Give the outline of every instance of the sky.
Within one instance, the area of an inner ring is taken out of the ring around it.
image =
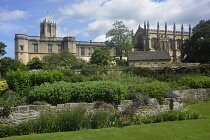
[[[31,36],[39,36],[40,32],[40,22],[49,14],[52,20],[56,22],[57,26],[57,37],[73,36],[78,41],[87,41],[91,40],[96,42],[105,41],[105,35],[112,27],[112,25],[116,20],[121,21],[131,30],[135,33],[139,25],[143,26],[144,21],[149,21],[151,29],[156,29],[158,20],[160,24],[160,29],[164,29],[165,21],[168,25],[168,30],[172,30],[174,22],[176,23],[176,29],[181,31],[181,24],[184,23],[184,30],[188,32],[189,24],[193,27],[198,24],[200,20],[206,20],[210,19],[210,0],[138,0],[0,0],[0,41],[7,45],[6,50],[7,54],[4,56],[14,58],[14,38],[15,34],[25,34]]]

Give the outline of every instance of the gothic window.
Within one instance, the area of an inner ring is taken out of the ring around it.
[[[151,40],[152,44],[151,44],[154,49],[157,50],[158,49],[157,46],[157,39],[156,38],[152,38],[152,42]]]
[[[52,53],[52,45],[50,43],[48,46],[48,53]]]
[[[20,45],[20,50],[23,51],[24,50],[24,46],[22,45]]]
[[[81,47],[81,55],[85,55],[85,48],[83,47]]]
[[[61,53],[62,51],[62,46],[60,45],[58,45],[58,53]]]
[[[34,44],[34,53],[38,53],[38,44]]]
[[[180,51],[181,47],[181,40],[179,38],[177,41],[177,49],[179,49]]]
[[[173,40],[171,38],[169,41],[170,49],[173,49]]]

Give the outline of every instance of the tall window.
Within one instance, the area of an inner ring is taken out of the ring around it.
[[[85,55],[85,48],[83,47],[81,47],[81,55]]]
[[[179,38],[177,41],[177,49],[179,49],[180,51],[181,47],[181,40]]]
[[[170,44],[170,49],[173,49],[173,40],[171,39],[169,40]]]
[[[22,45],[20,45],[20,50],[23,51],[24,50],[24,46]]]
[[[50,43],[48,46],[48,53],[52,53],[52,45]]]
[[[88,48],[88,54],[90,57],[91,53],[91,48]]]
[[[62,46],[60,45],[58,45],[58,53],[61,53],[62,51]]]
[[[38,53],[38,44],[34,44],[34,53]]]

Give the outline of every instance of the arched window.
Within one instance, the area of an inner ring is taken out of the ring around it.
[[[179,38],[177,41],[177,49],[180,50],[181,50],[181,40]]]

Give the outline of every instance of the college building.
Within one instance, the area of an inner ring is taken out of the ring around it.
[[[29,36],[25,34],[15,34],[15,59],[20,61],[26,65],[32,58],[36,57],[41,60],[44,56],[53,53],[60,53],[64,50],[67,50],[73,54],[78,58],[88,61],[93,53],[95,48],[102,48],[106,47],[105,42],[101,42],[83,41],[77,41],[75,37],[69,37],[71,36],[63,37],[56,37],[56,23],[51,19],[49,14],[44,20],[40,22],[40,36]],[[138,29],[133,37],[133,49],[129,53],[130,56],[135,56],[135,60],[134,57],[129,57],[128,55],[128,60],[130,65],[135,64],[137,67],[136,63],[139,64],[145,63],[145,58],[143,63],[141,59],[144,57],[150,58],[150,54],[152,59],[146,60],[146,63],[150,63],[154,62],[154,63],[163,61],[164,62],[180,62],[181,58],[182,46],[185,40],[191,36],[191,28],[189,25],[189,32],[184,32],[183,23],[180,31],[176,31],[176,26],[174,23],[173,31],[168,31],[166,22],[165,24],[165,30],[160,30],[159,21],[157,24],[157,30],[150,29],[149,22],[144,22],[144,29],[139,25]],[[110,50],[112,56],[114,56],[114,49]],[[138,56],[142,54],[143,52],[143,56],[139,57]],[[162,59],[160,57],[166,55]],[[157,53],[151,53],[155,51]],[[153,56],[157,55],[158,57]],[[158,58],[158,60],[155,59]]]

